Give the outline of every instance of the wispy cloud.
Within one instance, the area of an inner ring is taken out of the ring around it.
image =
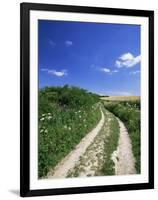
[[[66,40],[65,42],[65,46],[68,47],[72,46],[73,44],[73,42],[69,40]]]
[[[108,67],[99,67],[95,64],[91,64],[90,67],[92,69],[102,72],[106,74],[111,75],[118,72],[120,71],[116,69],[114,70],[112,70]]]
[[[130,52],[126,53],[122,55],[117,59],[115,63],[116,67],[120,68],[123,67],[128,67],[126,68],[132,67],[139,63],[141,60],[141,56],[139,55],[135,57],[130,53],[128,53]]]
[[[54,47],[55,45],[56,47],[56,44],[53,40],[49,39],[48,41],[50,45]]]
[[[107,73],[111,72],[110,71],[110,69],[108,68],[100,68],[100,71]]]
[[[119,71],[117,70],[112,70],[108,68],[98,68],[99,70],[107,74],[113,75],[111,74],[116,73]]]
[[[120,72],[117,70],[112,70],[113,74],[114,73]]]
[[[54,69],[52,69],[42,68],[41,71],[44,71],[51,75],[53,75],[59,77],[67,76],[68,74],[66,69],[65,69],[58,71]]]
[[[140,70],[136,70],[138,71],[133,71],[129,73],[133,75],[140,74]]]

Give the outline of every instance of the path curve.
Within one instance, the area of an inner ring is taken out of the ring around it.
[[[76,148],[67,155],[54,169],[55,170],[50,171],[47,176],[48,179],[55,178],[63,178],[67,176],[69,170],[73,168],[78,161],[81,155],[83,155],[88,147],[93,141],[102,128],[105,121],[105,117],[102,110],[100,108],[101,114],[101,118],[99,122],[95,128],[84,137],[81,141],[76,147]]]
[[[132,147],[131,140],[129,136],[128,132],[125,126],[121,120],[116,117],[118,121],[120,129],[120,135],[117,150],[113,152],[112,157],[113,162],[114,160],[115,166],[115,174],[118,175],[136,174],[135,163],[135,159],[132,151]]]

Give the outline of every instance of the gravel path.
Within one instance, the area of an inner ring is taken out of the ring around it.
[[[86,150],[93,141],[102,128],[105,120],[105,117],[101,109],[101,119],[95,128],[84,137],[81,141],[76,147],[75,150],[71,151],[55,168],[48,173],[47,178],[51,179],[52,178],[62,178],[67,177],[68,173],[69,170],[73,169],[75,165],[79,160],[80,156],[84,154]]]
[[[136,174],[135,163],[135,159],[133,155],[132,148],[131,140],[129,136],[128,132],[125,126],[122,121],[117,118],[120,128],[120,134],[118,146],[117,150],[113,152],[112,157],[112,159],[115,164],[115,174],[118,175]]]
[[[78,161],[73,169],[69,170],[67,178],[68,177],[86,177],[99,176],[103,175],[102,173],[102,169],[106,155],[105,150],[104,152],[105,142],[110,134],[110,127],[109,127],[112,115],[107,112],[108,111],[104,111],[105,119],[104,125],[100,131],[86,150],[84,154],[80,156],[79,161]]]

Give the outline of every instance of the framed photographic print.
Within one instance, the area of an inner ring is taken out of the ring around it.
[[[22,196],[50,195],[128,190],[145,189],[154,189],[154,15],[152,11],[106,8],[26,3],[21,3],[21,10],[21,158],[20,190]]]

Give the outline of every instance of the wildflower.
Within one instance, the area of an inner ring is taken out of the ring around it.
[[[48,115],[51,115],[51,113],[48,113]]]
[[[44,121],[44,117],[40,119],[40,121]]]
[[[47,114],[42,114],[42,118],[43,117]]]
[[[43,132],[48,133],[48,130],[47,129]]]
[[[68,127],[69,130],[71,130],[71,127]]]
[[[41,128],[40,133],[44,132],[43,128],[42,130]]]
[[[52,119],[52,116],[48,116],[47,118],[48,120]]]
[[[81,115],[79,115],[79,118],[81,118]]]
[[[64,128],[67,129],[67,127],[68,126],[64,125]]]

